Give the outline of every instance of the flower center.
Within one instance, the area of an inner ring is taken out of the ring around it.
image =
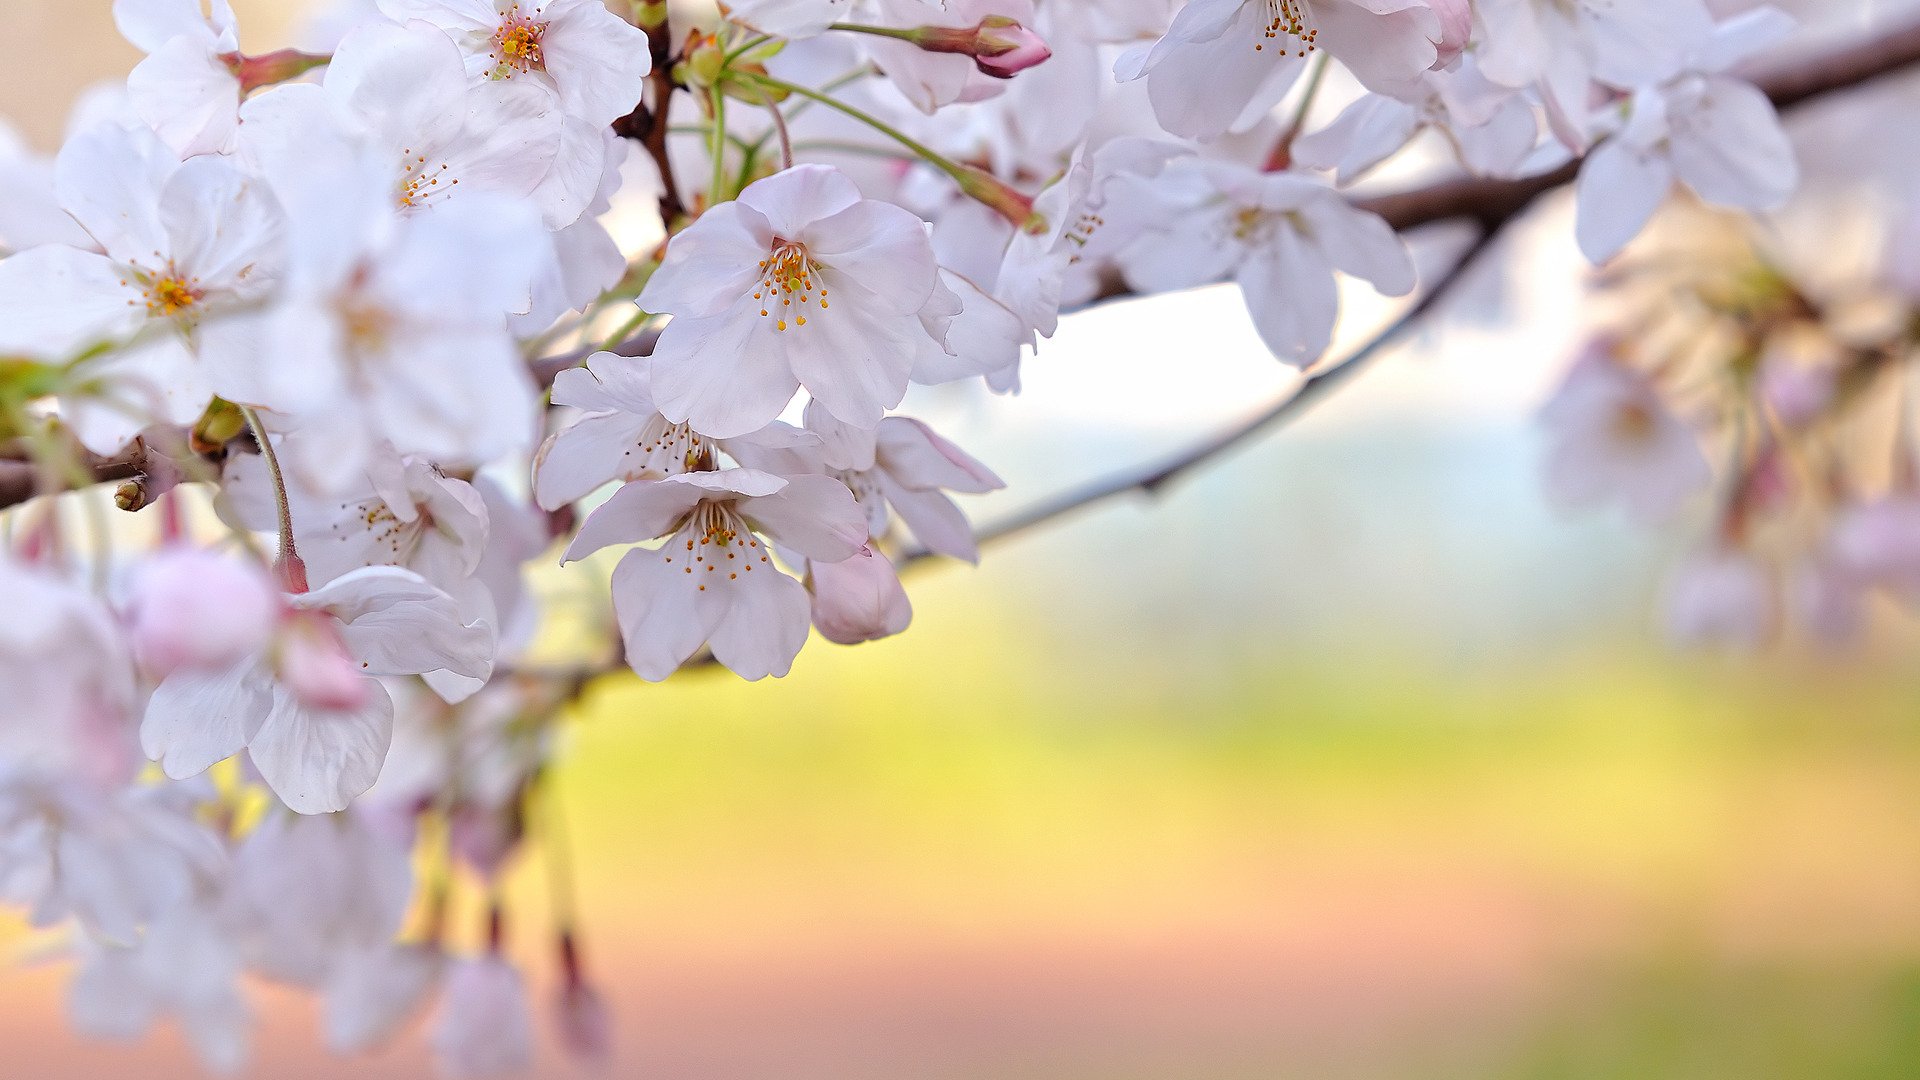
[[[804,244],[777,238],[768,258],[761,261],[759,267],[762,277],[752,297],[762,303],[760,316],[776,318],[776,330],[783,332],[789,328],[789,315],[796,327],[805,327],[808,321],[805,309],[813,300],[813,295],[817,290],[819,310],[824,311],[829,308],[828,291],[823,280],[819,280],[820,266],[812,260]],[[793,310],[796,295],[802,310]]]
[[[738,580],[743,573],[751,573],[756,563],[771,566],[765,547],[728,503],[703,501],[692,511],[685,524],[661,550],[666,563],[681,566],[685,573],[696,577],[698,591],[707,591],[708,583],[719,584]]]
[[[1278,42],[1280,55],[1284,56],[1292,52],[1303,58],[1316,49],[1318,29],[1312,26],[1306,0],[1261,0],[1268,15],[1268,21],[1255,45],[1255,51],[1265,51],[1268,42]]]
[[[146,308],[151,316],[184,317],[204,298],[205,292],[198,287],[198,279],[184,276],[168,261],[165,271],[157,276],[145,277],[143,292]]]
[[[436,166],[430,163],[426,156],[417,154],[410,149],[403,149],[403,170],[397,204],[403,209],[421,209],[433,204],[436,199],[443,200],[459,182],[458,178],[446,175],[449,165],[443,162]]]
[[[622,452],[621,477],[630,482],[690,472],[709,470],[715,467],[712,444],[683,423],[674,424],[661,417],[656,417],[645,428],[633,447]]]
[[[493,36],[493,50],[488,56],[498,62],[490,75],[497,79],[511,79],[515,74],[543,68],[543,35],[549,24],[522,13],[518,4],[514,4],[504,15]],[[534,15],[540,14],[536,7]]]

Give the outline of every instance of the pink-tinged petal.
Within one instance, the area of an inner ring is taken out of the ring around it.
[[[697,578],[709,575],[687,572],[693,569],[686,561],[685,534],[675,534],[661,550],[636,549],[623,558],[614,571],[611,588],[624,642],[626,662],[644,679],[654,682],[666,680],[700,649],[724,618],[728,609],[718,589],[701,590]],[[740,581],[757,576],[782,577],[769,563],[757,571],[740,572]]]
[[[300,599],[319,605],[342,621],[338,631],[347,651],[364,673],[372,675],[406,675],[444,669],[472,677],[485,677],[491,671],[493,635],[484,623],[465,623],[454,599],[410,571],[385,566],[355,569]]]
[[[859,190],[845,174],[830,165],[802,164],[751,184],[740,195],[739,202],[763,215],[775,236],[793,241],[803,237],[809,226],[862,201]]]
[[[369,678],[370,692],[361,708],[350,710],[322,710],[305,707],[290,692],[275,691],[272,711],[248,746],[249,757],[265,782],[288,808],[304,815],[343,811],[376,782],[392,741],[393,704],[384,687]]]
[[[546,69],[558,87],[568,112],[599,128],[630,111],[640,97],[652,63],[646,33],[611,13],[600,3],[582,2],[569,4],[553,3],[546,8],[548,24],[543,36]]]
[[[939,490],[912,490],[883,480],[882,489],[888,502],[917,540],[929,551],[973,563],[979,560],[978,545],[969,521],[952,499]]]
[[[134,108],[170,148],[184,157],[229,151],[239,125],[240,88],[238,80],[219,56],[217,43],[210,35],[179,35],[161,46],[132,70],[127,79],[127,90]]]
[[[1406,296],[1416,285],[1415,269],[1405,243],[1386,221],[1375,214],[1353,207],[1343,199],[1330,194],[1309,210],[1313,241],[1335,269],[1371,283],[1383,296]]]
[[[1625,248],[1645,227],[1672,188],[1673,166],[1662,156],[1644,154],[1619,139],[1610,139],[1596,148],[1583,164],[1577,186],[1578,198],[1576,233],[1582,252],[1595,264],[1605,263]]]
[[[1282,361],[1304,369],[1318,360],[1329,345],[1338,314],[1338,294],[1333,268],[1320,250],[1308,244],[1289,228],[1276,229],[1267,251],[1247,261],[1236,276],[1256,328],[1269,350]]]
[[[575,561],[611,545],[634,543],[659,537],[673,529],[710,492],[697,485],[678,482],[678,476],[659,480],[641,481],[625,485],[588,516],[567,549],[562,562]]]
[[[804,327],[796,323],[777,336],[793,375],[821,405],[844,422],[864,427],[875,427],[884,413],[904,400],[915,352],[913,335],[923,335],[917,320],[875,311],[860,285],[835,283],[831,310],[817,314]]]
[[[1377,92],[1404,91],[1439,61],[1438,43],[1443,35],[1440,19],[1424,0],[1358,0],[1354,2],[1317,5],[1312,13],[1320,32],[1319,44],[1348,67],[1362,84]]]
[[[195,776],[244,748],[254,739],[274,704],[271,677],[256,658],[247,658],[223,670],[208,673],[189,669],[177,671],[161,682],[149,702],[140,733],[143,750],[173,779]]]
[[[899,634],[907,629],[912,619],[912,606],[891,562],[883,555],[864,548],[852,558],[838,563],[812,562],[812,622],[825,638],[838,644],[851,645]]]
[[[709,585],[708,593],[720,592],[727,600],[726,613],[709,637],[715,659],[748,682],[770,676],[784,678],[807,638],[810,625],[810,600],[803,585],[765,562],[757,570],[739,573],[739,578]],[[717,573],[698,576],[725,577]]]
[[[762,275],[760,264],[770,256],[774,237],[772,226],[760,212],[736,201],[714,207],[670,241],[665,257],[635,302],[641,310],[681,317],[716,316],[753,292]]]
[[[0,260],[0,294],[7,298],[8,312],[0,324],[0,352],[61,361],[95,345],[124,340],[148,320],[144,298],[138,287],[127,282],[126,273],[102,255],[58,245],[30,249]]]
[[[1769,98],[1754,85],[1727,77],[1706,79],[1692,110],[1672,116],[1672,162],[1675,173],[1706,202],[1733,208],[1756,211],[1776,209],[1790,197],[1799,183],[1799,171],[1794,149]]]
[[[1004,482],[988,468],[920,421],[905,417],[890,417],[882,421],[877,434],[877,460],[894,480],[904,486],[917,489],[940,489],[977,494],[1005,488]]]
[[[849,281],[862,287],[877,309],[901,314],[918,313],[934,292],[938,267],[923,221],[903,208],[871,200],[864,200],[808,227],[803,237],[811,257],[823,267],[822,278],[826,286],[836,291]]]
[[[652,356],[652,386],[658,408],[671,421],[689,423],[696,432],[722,440],[748,434],[776,420],[801,386],[793,369],[767,339],[774,333],[764,321],[736,310],[709,318],[676,318],[666,326]]]
[[[827,468],[863,473],[873,468],[876,460],[878,430],[845,423],[838,420],[816,400],[807,403],[803,418],[807,429],[819,437],[819,457]]]
[[[1159,59],[1149,61],[1148,93],[1156,118],[1169,133],[1197,139],[1211,139],[1229,132],[1255,99],[1272,100],[1304,72],[1306,60],[1265,39],[1265,9],[1259,4],[1240,3],[1224,31],[1211,39],[1175,42],[1180,19],[1155,51]]]
[[[866,515],[843,482],[817,473],[788,477],[785,487],[776,493],[746,502],[740,509],[757,530],[811,559],[840,562],[865,545],[868,539]]]

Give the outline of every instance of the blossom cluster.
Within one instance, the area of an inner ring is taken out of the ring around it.
[[[1578,239],[1596,262],[1619,254],[1677,185],[1722,208],[1767,211],[1793,192],[1795,160],[1767,97],[1735,72],[1793,28],[1770,8],[1718,20],[1700,0],[927,0],[348,0],[296,47],[250,55],[226,0],[114,0],[118,27],[146,55],[122,85],[88,96],[54,158],[0,139],[0,438],[29,487],[7,512],[0,588],[13,610],[0,635],[0,895],[66,936],[78,1027],[125,1038],[171,1016],[216,1070],[246,1060],[251,977],[306,987],[324,999],[328,1046],[346,1054],[381,1043],[430,1010],[438,1058],[449,1075],[515,1073],[532,1062],[535,1023],[514,940],[552,943],[560,1042],[582,1056],[607,1053],[607,1019],[569,916],[545,935],[515,919],[495,885],[538,836],[559,717],[596,674],[620,665],[653,682],[710,661],[746,679],[786,676],[811,636],[853,645],[906,631],[913,611],[897,571],[909,560],[980,556],[959,500],[1003,487],[992,470],[909,411],[939,384],[1009,395],[1065,312],[1104,296],[1237,283],[1259,336],[1281,364],[1316,371],[1335,337],[1343,276],[1397,298],[1417,288],[1414,259],[1395,226],[1348,193],[1381,165],[1442,147],[1456,169],[1491,179],[1543,176],[1580,160]],[[1690,433],[1603,347],[1558,404],[1572,440],[1633,435],[1657,475],[1629,499],[1659,511],[1705,481]],[[1919,495],[1866,513],[1856,547],[1920,519]],[[609,658],[556,666],[540,650],[559,621]],[[487,932],[463,941],[447,915],[451,894],[469,890],[488,906]],[[584,617],[536,587],[534,567],[595,597]],[[105,478],[132,521],[107,522],[91,482]],[[1610,482],[1569,461],[1567,485],[1588,492]],[[1785,374],[1772,394],[1819,394]]]

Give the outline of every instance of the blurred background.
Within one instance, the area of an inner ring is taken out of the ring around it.
[[[849,650],[813,643],[789,680],[756,684],[702,672],[657,687],[609,679],[583,700],[558,782],[587,961],[617,1018],[615,1075],[673,1080],[1339,1080],[1888,1079],[1920,1075],[1920,685],[1910,647],[1887,644],[1841,660],[1795,649],[1750,658],[1671,654],[1650,617],[1662,570],[1685,537],[1649,537],[1610,520],[1562,520],[1542,504],[1533,411],[1566,366],[1582,278],[1562,206],[1506,254],[1514,273],[1498,320],[1475,319],[1496,285],[1310,416],[1152,500],[1117,501],[991,548],[981,568],[931,564],[908,578],[917,620],[905,637]],[[1285,392],[1289,375],[1260,349],[1235,292],[1214,290],[1074,316],[1029,368],[1021,398],[929,397],[918,406],[1009,480],[1010,491],[968,507],[988,523],[1079,480],[1154,461]],[[75,93],[138,59],[113,33],[105,0],[14,0],[0,111],[49,150]],[[0,974],[0,1074],[25,1077],[194,1077],[199,1067],[171,1032],[130,1047],[89,1043],[66,1031],[61,966],[17,963]],[[263,985],[257,1077],[420,1077],[430,1068],[417,1031],[375,1060],[326,1058],[309,1001]],[[515,952],[547,974],[548,851],[514,874]],[[251,50],[281,45],[304,4],[236,1]],[[1353,295],[1354,337],[1382,314]],[[541,1075],[571,1074],[550,1050]]]

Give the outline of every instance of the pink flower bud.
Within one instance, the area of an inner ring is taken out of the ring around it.
[[[973,27],[921,27],[905,34],[904,39],[929,52],[957,54],[972,57],[979,71],[992,77],[1006,79],[1048,60],[1053,54],[1044,39],[1014,19],[998,15],[986,17]]]
[[[1046,61],[1052,56],[1050,47],[1039,34],[1015,21],[1001,17],[990,17],[981,23],[980,40],[991,45],[974,54],[977,68],[985,75],[1006,79]]]
[[[176,547],[163,550],[136,571],[129,609],[130,633],[139,661],[158,678],[180,668],[211,669],[226,667],[259,648],[271,633],[280,600],[266,572],[251,562],[198,549]]]
[[[901,633],[908,627],[912,616],[911,605],[888,558],[865,547],[858,554],[841,563],[812,562],[813,622],[825,638],[839,644],[856,644]]]

